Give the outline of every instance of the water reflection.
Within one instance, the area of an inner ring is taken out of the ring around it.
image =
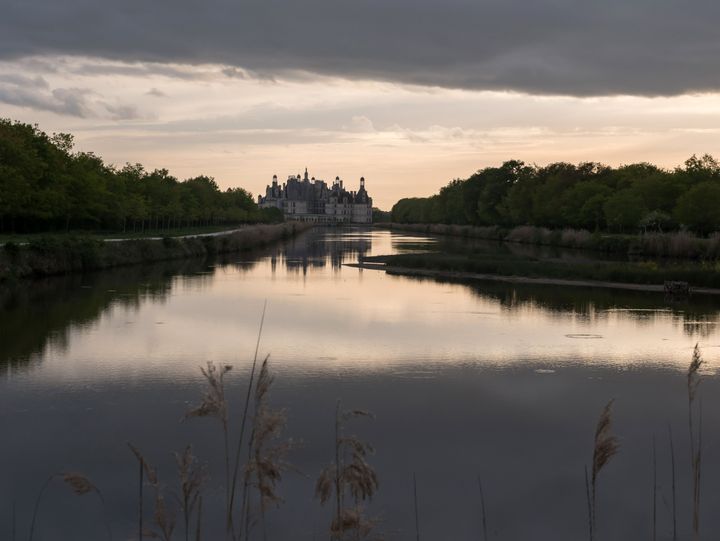
[[[415,540],[411,477],[417,474],[422,538],[462,540],[479,539],[477,478],[480,474],[486,491],[491,538],[518,541],[543,538],[570,541],[586,538],[583,474],[600,408],[613,396],[616,400],[615,429],[622,439],[621,452],[603,474],[599,493],[601,538],[632,541],[648,536],[651,443],[657,437],[660,500],[670,498],[668,423],[676,436],[681,539],[689,538],[689,456],[683,435],[687,432],[686,370],[695,341],[700,341],[708,364],[701,387],[707,430],[702,439],[710,450],[720,445],[720,378],[713,377],[719,364],[718,308],[713,299],[694,297],[681,304],[668,304],[661,295],[628,291],[405,278],[341,265],[367,256],[438,248],[440,239],[378,231],[319,229],[262,251],[206,261],[183,261],[6,286],[0,297],[0,361],[6,373],[0,380],[0,466],[0,539],[9,538],[8,510],[16,500],[18,525],[28,526],[39,486],[54,471],[83,471],[104,491],[116,540],[133,538],[136,504],[135,463],[126,446],[128,440],[143,448],[171,490],[177,488],[173,455],[189,442],[210,468],[204,503],[208,539],[222,538],[223,476],[222,438],[215,422],[179,422],[189,403],[200,398],[204,386],[197,367],[210,360],[235,365],[227,380],[231,405],[241,405],[263,304],[269,301],[260,354],[269,354],[277,376],[271,402],[288,410],[287,435],[304,440],[289,458],[305,475],[287,475],[282,484],[283,508],[269,511],[270,538],[304,541],[326,538],[330,512],[312,498],[315,476],[332,459],[333,417],[336,400],[375,412],[377,420],[358,429],[379,451],[371,459],[382,485],[371,509],[387,539]],[[51,487],[41,513],[37,538],[68,541],[103,538],[104,530],[87,498],[68,499],[64,487]],[[703,527],[708,535],[720,528],[718,485],[720,467],[710,451],[704,459]],[[672,539],[667,509],[660,507],[657,539]]]
[[[216,342],[219,354],[232,351],[238,343],[252,342],[258,308],[266,298],[270,300],[274,353],[302,364],[326,362],[327,356],[355,366],[391,364],[419,358],[434,361],[439,357],[465,363],[480,356],[487,362],[512,362],[513,356],[572,357],[579,355],[592,362],[602,347],[567,350],[568,335],[593,334],[605,338],[603,359],[631,360],[675,357],[680,364],[690,340],[699,340],[710,346],[717,342],[718,307],[715,298],[696,296],[679,303],[669,303],[660,295],[644,292],[482,282],[468,282],[388,276],[380,272],[343,267],[343,263],[356,261],[370,255],[437,249],[450,242],[457,251],[460,241],[367,230],[317,229],[262,251],[216,259],[172,262],[20,283],[0,289],[0,368],[6,372],[31,367],[48,358],[72,362],[78,355],[67,357],[71,342],[88,357],[110,357],[121,363],[162,352],[165,338],[183,345],[200,359],[207,349],[198,346],[195,331]],[[471,241],[468,249],[517,249],[483,241]],[[317,340],[318,329],[333,330],[321,341]]]

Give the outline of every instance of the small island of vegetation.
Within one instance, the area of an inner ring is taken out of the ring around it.
[[[718,261],[720,253],[720,163],[710,155],[693,156],[672,171],[646,163],[633,164],[615,168],[596,163],[556,163],[541,167],[518,161],[507,161],[500,166],[482,169],[465,180],[455,179],[431,197],[401,199],[392,208],[390,227],[402,230],[487,240],[589,250],[613,255],[607,262],[600,256],[583,259],[501,252],[496,249],[468,244],[445,244],[440,252],[375,257],[375,263],[383,263],[387,271],[448,277],[517,276],[565,285],[568,280],[587,285],[589,280],[595,285],[614,286],[621,282],[662,288],[663,282],[681,280],[696,286],[718,288]]]

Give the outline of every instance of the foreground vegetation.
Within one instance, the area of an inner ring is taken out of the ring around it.
[[[102,159],[91,152],[73,152],[73,135],[63,133],[48,135],[35,126],[0,118],[0,234],[72,230],[137,232],[148,229],[168,231],[175,228],[255,222],[274,222],[282,220],[282,214],[276,209],[259,209],[249,192],[241,188],[232,188],[222,191],[211,177],[202,175],[181,181],[169,174],[168,169],[145,170],[141,164],[127,164],[120,168],[105,164]]]
[[[8,242],[0,250],[0,282],[5,279],[43,276],[90,271],[140,263],[195,257],[204,257],[222,253],[237,252],[256,248],[284,239],[309,228],[309,224],[289,222],[280,224],[249,226],[228,235],[181,238],[166,237],[160,240],[144,239],[109,242],[89,237],[47,236],[38,238],[24,245]]]
[[[543,167],[527,165],[521,161],[507,161],[499,167],[489,167],[481,170],[465,180],[455,179],[431,197],[401,199],[392,207],[392,221],[400,223],[425,223],[511,227],[527,225],[554,229],[569,228],[630,233],[641,231],[661,232],[688,229],[704,236],[720,229],[720,164],[712,156],[694,157],[670,172],[647,163],[633,164],[615,168],[596,163],[556,163]]]
[[[162,478],[137,447],[127,444],[138,463],[137,490],[137,539],[154,538],[170,541],[176,539],[201,541],[207,537],[207,530],[224,531],[226,540],[268,539],[266,511],[271,507],[279,508],[284,502],[279,495],[279,486],[291,465],[287,458],[295,443],[284,436],[286,413],[272,407],[269,399],[274,380],[267,357],[259,364],[256,347],[246,392],[236,397],[237,405],[226,392],[225,378],[232,370],[232,366],[209,363],[201,371],[207,383],[206,391],[199,403],[186,411],[184,418],[206,418],[214,420],[219,426],[218,438],[224,449],[224,478],[215,480],[224,488],[224,507],[203,509],[203,496],[211,490],[206,465],[194,456],[191,444],[175,455],[177,479]],[[362,410],[343,410],[339,400],[336,406],[333,447],[328,449],[329,465],[319,472],[315,486],[315,495],[321,505],[333,501],[332,519],[324,531],[332,541],[378,539],[378,521],[367,517],[365,508],[379,488],[377,473],[367,460],[375,452],[368,442],[348,433],[347,422],[372,415]],[[669,473],[671,484],[665,488],[658,484],[657,443],[653,434],[651,475],[647,480],[651,496],[651,520],[647,524],[648,538],[658,539],[658,503],[665,501],[667,522],[672,525],[672,539],[678,539],[679,524],[677,503],[679,496],[691,502],[691,531],[694,539],[700,539],[704,455],[701,384],[704,361],[696,344],[686,373],[687,413],[687,443],[690,453],[690,467],[677,465],[675,458],[675,439],[668,425]],[[621,451],[620,439],[613,431],[613,399],[601,411],[588,446],[588,460],[584,468],[588,537],[590,541],[605,538],[599,525],[623,519],[598,512],[599,486],[605,470]],[[82,520],[103,521],[109,539],[113,538],[103,493],[86,475],[75,472],[63,472],[50,475],[38,491],[28,528],[30,541],[41,521],[46,489],[55,481],[64,483],[78,496],[95,495],[103,508],[103,514],[85,514]],[[488,540],[488,517],[481,480],[478,476],[482,518],[478,539]],[[689,494],[676,490],[679,473],[688,469],[690,479]],[[415,475],[413,483],[416,539],[421,539]],[[13,508],[10,540],[16,541],[18,529]],[[149,490],[153,513],[146,517],[144,498]],[[577,471],[576,484],[582,486],[583,474]]]

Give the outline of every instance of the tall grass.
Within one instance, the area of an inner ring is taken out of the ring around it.
[[[265,301],[263,307],[253,359],[250,374],[241,420],[241,425],[236,446],[235,458],[230,493],[230,512],[227,517],[227,528],[232,531],[232,510],[234,507],[235,495],[240,471],[241,453],[246,427],[248,416],[250,401],[254,380],[257,363],[259,347],[262,335],[267,306],[267,301]]]
[[[619,448],[618,438],[611,433],[612,418],[611,411],[614,400],[610,400],[603,409],[596,426],[594,441],[590,485],[588,493],[589,521],[590,541],[592,541],[596,538],[597,526],[596,514],[597,508],[597,486],[599,475],[602,470],[617,453]],[[587,488],[587,469],[586,471],[586,490]]]
[[[270,372],[267,356],[263,363],[255,386],[254,397],[254,415],[252,421],[252,430],[249,440],[249,458],[246,468],[243,499],[245,538],[249,540],[250,502],[247,496],[247,489],[252,485],[257,492],[258,508],[263,540],[267,541],[266,516],[266,507],[271,504],[278,506],[283,501],[276,489],[282,479],[283,473],[291,468],[285,457],[292,447],[292,440],[281,441],[281,435],[286,423],[286,411],[272,409],[268,403],[268,397],[274,378]]]
[[[688,370],[687,375],[688,409],[688,420],[691,456],[691,467],[693,492],[692,507],[693,511],[692,518],[693,533],[695,538],[699,539],[700,517],[700,493],[702,446],[702,402],[695,408],[694,407],[700,381],[699,371],[704,363],[698,346],[696,343]],[[694,423],[695,409],[700,418],[698,423]]]
[[[366,458],[375,451],[370,444],[352,436],[345,435],[345,423],[352,419],[362,417],[373,417],[369,412],[362,410],[342,410],[340,399],[336,404],[335,424],[335,439],[334,448],[335,460],[322,471],[316,482],[316,495],[320,500],[321,504],[325,504],[334,494],[335,498],[335,514],[330,526],[331,539],[343,539],[347,532],[353,532],[356,539],[368,537],[376,523],[365,515],[362,503],[371,499],[379,487],[378,478],[373,468],[367,463]],[[348,507],[345,503],[347,495],[351,497],[354,505]]]
[[[103,496],[99,489],[83,474],[74,472],[50,475],[43,484],[39,492],[34,505],[28,540],[33,541],[35,529],[41,502],[46,491],[54,480],[62,480],[64,484],[70,488],[75,495],[81,496],[92,493],[96,495],[100,503],[102,510],[102,516],[107,535],[108,540],[112,541],[112,533],[108,519]]]

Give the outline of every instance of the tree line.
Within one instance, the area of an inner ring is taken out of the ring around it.
[[[203,175],[180,181],[163,168],[148,172],[141,164],[127,164],[120,168],[105,164],[102,159],[91,152],[73,152],[73,135],[62,133],[48,135],[35,126],[0,118],[0,232],[34,232],[78,230],[129,231],[158,230],[197,226],[282,221],[282,213],[275,209],[259,209],[249,192],[241,188],[220,189],[213,178]]]
[[[510,227],[529,225],[551,228],[575,228],[619,232],[691,230],[703,235],[720,229],[720,163],[710,155],[693,156],[673,170],[666,170],[648,163],[638,163],[615,168],[593,162],[574,164],[560,162],[541,167],[515,160],[480,170],[465,180],[455,179],[431,197],[401,199],[392,207],[392,221],[402,223],[437,223],[486,226],[491,225]]]

